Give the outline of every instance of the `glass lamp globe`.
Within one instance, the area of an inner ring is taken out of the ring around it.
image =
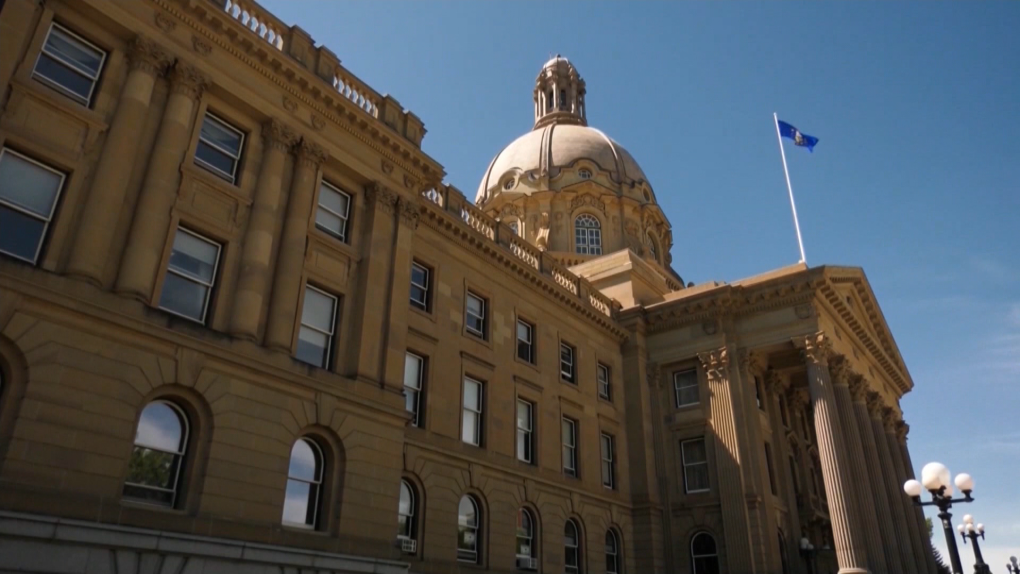
[[[938,490],[944,486],[950,485],[950,472],[946,466],[937,462],[932,462],[924,466],[922,470],[922,475],[921,482],[924,487],[929,490]]]
[[[918,481],[913,479],[905,482],[903,486],[903,489],[906,494],[911,497],[917,497],[921,496],[923,488],[922,484]]]
[[[984,531],[984,527],[982,523],[978,523],[976,526],[976,531],[979,533],[983,533]]]
[[[943,492],[944,496],[948,497],[952,497],[954,492],[954,490],[952,484],[947,484]]]
[[[966,530],[969,532],[973,532],[974,530],[974,525],[970,523],[966,524]]]
[[[954,482],[957,488],[958,488],[963,492],[973,491],[974,487],[974,481],[970,474],[962,473],[957,475]]]
[[[957,528],[958,532],[962,535],[965,531],[965,526],[962,524],[961,524],[957,526]]]
[[[962,520],[964,524],[971,524],[973,523],[973,519],[972,515],[968,514],[967,514],[963,516]]]

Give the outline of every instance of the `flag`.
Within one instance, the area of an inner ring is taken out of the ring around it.
[[[780,120],[778,125],[781,136],[794,140],[795,145],[807,148],[809,152],[813,152],[813,147],[818,144],[819,139],[815,137],[804,134],[790,124]]]

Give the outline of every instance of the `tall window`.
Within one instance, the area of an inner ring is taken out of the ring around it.
[[[597,373],[598,393],[599,397],[607,400],[611,400],[611,386],[610,371],[609,367],[601,363],[597,363]]]
[[[307,438],[299,438],[292,446],[282,521],[287,525],[314,529],[318,524],[324,465],[322,451],[315,442]]]
[[[474,563],[479,563],[479,551],[481,539],[481,518],[477,501],[471,495],[464,495],[460,500],[458,512],[458,538],[457,557],[459,561]]]
[[[128,467],[128,472],[123,491],[123,497],[138,501],[175,508],[180,497],[180,480],[185,460],[189,429],[188,420],[180,408],[169,402],[160,400],[149,403],[141,413],[136,431],[133,450]]]
[[[761,410],[765,410],[764,394],[762,389],[762,385],[761,378],[757,376],[754,376],[755,395],[757,407]]]
[[[533,409],[534,405],[530,402],[518,399],[517,404],[516,422],[517,428],[517,456],[518,460],[530,464],[534,463],[533,451],[534,447],[533,414]]]
[[[431,276],[430,269],[416,262],[412,262],[411,278],[410,301],[411,305],[423,311],[429,312],[430,308],[430,280]]]
[[[779,407],[782,425],[786,428],[790,428],[789,421],[789,415],[787,405],[785,398],[781,396],[779,399]]]
[[[710,490],[707,453],[704,437],[681,442],[682,460],[684,472],[685,492],[690,493],[705,492]]]
[[[516,548],[517,568],[524,570],[537,570],[537,562],[535,559],[535,548],[534,544],[535,536],[535,523],[531,512],[525,508],[520,508],[517,516],[516,539]]]
[[[414,488],[405,480],[401,480],[399,505],[398,512],[399,538],[403,540],[416,541],[416,525],[415,521],[416,503]],[[417,549],[405,550],[403,551],[413,553]]]
[[[571,419],[563,417],[561,421],[562,453],[562,461],[564,472],[567,476],[578,477],[577,458],[577,423]]]
[[[317,228],[333,235],[342,241],[346,242],[347,238],[350,203],[351,199],[349,195],[327,182],[323,181],[320,187],[315,222]]]
[[[699,392],[697,370],[694,368],[674,373],[674,387],[676,406],[678,408],[699,403]]]
[[[799,505],[800,487],[799,480],[797,470],[797,465],[794,457],[791,455],[789,458],[789,463],[791,474],[791,478],[794,489],[795,496],[797,496]]]
[[[477,446],[481,446],[482,438],[483,408],[483,390],[482,383],[465,377],[463,391],[462,441],[466,443]]]
[[[702,532],[694,535],[691,542],[691,547],[692,569],[693,574],[719,574],[720,570],[716,542],[710,534]]]
[[[244,133],[208,112],[204,118],[200,133],[199,141],[195,154],[195,163],[205,169],[231,183],[236,183],[237,170],[245,139]]]
[[[615,480],[615,440],[613,436],[606,433],[601,433],[600,439],[601,445],[601,461],[602,483],[604,487],[611,489],[615,489],[616,485]]]
[[[517,357],[529,363],[535,363],[534,329],[533,325],[523,320],[518,319],[516,328],[517,346]]]
[[[576,348],[566,343],[560,342],[560,371],[561,379],[568,382],[576,384]]]
[[[424,358],[408,351],[405,356],[404,387],[406,410],[412,415],[411,424],[417,427],[421,426],[422,420],[420,409],[421,393],[422,393],[425,367],[426,362]]]
[[[33,77],[57,90],[87,107],[90,105],[99,77],[105,62],[106,53],[81,37],[56,24],[52,24],[33,71]]]
[[[220,245],[180,227],[176,233],[160,300],[160,307],[165,310],[204,323],[211,291],[215,281],[220,253]]]
[[[582,572],[581,553],[581,539],[579,529],[576,523],[573,519],[567,519],[564,530],[565,573],[570,574],[579,574]]]
[[[773,495],[777,494],[776,482],[774,472],[772,452],[770,444],[766,442],[764,445],[767,468],[770,484],[770,488]]]
[[[602,255],[601,232],[601,226],[599,220],[595,217],[589,214],[581,214],[575,220],[575,237],[576,251],[578,254],[593,255]]]
[[[620,549],[619,540],[614,530],[610,529],[606,531],[605,542],[606,568],[606,574],[620,574],[621,570]]]
[[[469,291],[466,297],[465,315],[466,327],[468,332],[482,339],[486,339],[486,299],[474,294]]]
[[[0,252],[34,264],[40,253],[48,227],[53,217],[64,180],[64,174],[4,147],[0,152]]]
[[[335,316],[337,298],[311,286],[306,286],[296,353],[296,358],[302,361],[321,368],[328,368],[330,364],[336,320]]]

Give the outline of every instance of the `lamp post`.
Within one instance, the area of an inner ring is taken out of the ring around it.
[[[1020,574],[1020,564],[1018,564],[1018,560],[1016,556],[1011,556],[1010,559],[1011,564],[1007,564],[1007,571],[1011,574]]]
[[[936,506],[940,511],[938,515],[942,523],[950,556],[951,565],[953,574],[964,574],[951,521],[952,515],[948,512],[954,503],[971,502],[975,499],[971,496],[974,486],[974,481],[969,474],[961,473],[953,481],[963,494],[965,498],[953,499],[953,487],[950,481],[950,472],[946,466],[936,461],[923,466],[921,483],[913,479],[905,482],[903,486],[904,492],[919,506]],[[923,490],[928,490],[932,498],[931,502],[921,502],[921,495]]]
[[[972,541],[975,557],[975,570],[976,574],[989,574],[989,568],[984,562],[980,549],[978,538],[984,539],[984,528],[983,524],[979,523],[975,525],[972,516],[968,514],[963,517],[963,524],[960,524],[957,529],[961,536],[966,546],[968,538]]]

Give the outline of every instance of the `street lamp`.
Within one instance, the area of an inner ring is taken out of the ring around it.
[[[1011,556],[1010,559],[1011,564],[1007,564],[1007,571],[1011,574],[1020,574],[1020,564],[1018,564],[1018,560],[1016,556]]]
[[[984,528],[983,524],[979,523],[975,525],[972,516],[968,514],[963,517],[963,524],[960,524],[957,529],[966,545],[968,538],[972,541],[975,557],[975,570],[976,574],[985,574],[989,573],[989,568],[983,561],[983,559],[978,542],[978,538],[984,539]]]
[[[975,499],[971,496],[974,486],[974,480],[969,474],[963,473],[957,475],[954,482],[956,486],[963,493],[964,498],[952,499],[953,489],[950,480],[950,471],[944,464],[933,462],[923,466],[921,481],[910,479],[903,484],[903,491],[919,506],[936,506],[940,511],[938,516],[941,520],[946,538],[953,574],[963,574],[963,569],[960,558],[951,521],[952,515],[948,512],[953,503],[971,502]],[[933,500],[926,503],[921,501],[922,490],[928,490]]]

